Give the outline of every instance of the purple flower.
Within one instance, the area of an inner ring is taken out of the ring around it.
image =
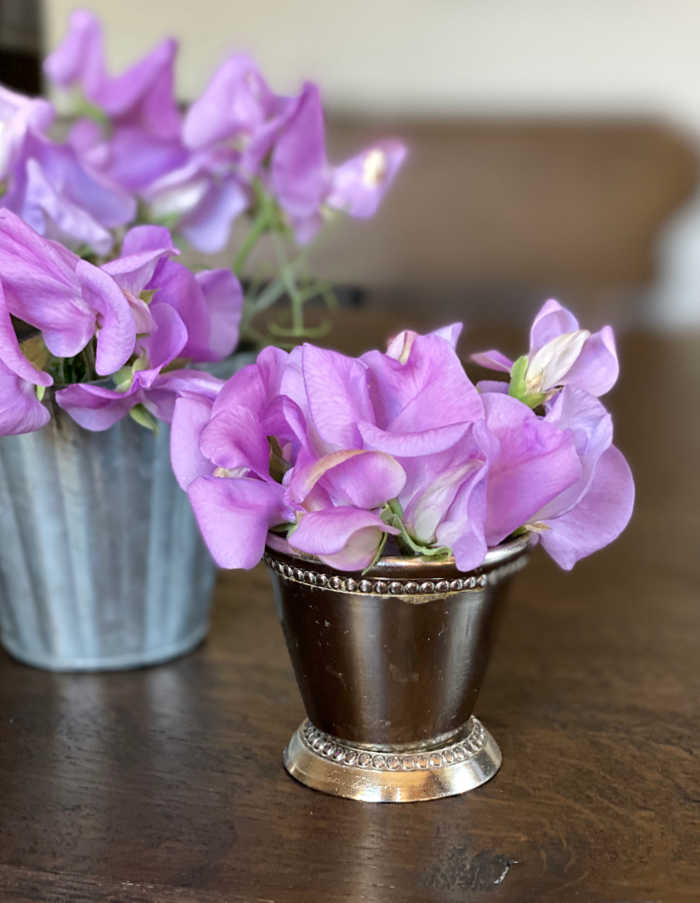
[[[633,486],[626,463],[612,443],[612,421],[600,402],[584,390],[568,386],[554,396],[542,417],[520,400],[499,392],[480,395],[465,374],[454,349],[461,329],[457,324],[426,336],[404,331],[390,342],[386,353],[371,351],[357,359],[306,344],[288,353],[272,348],[264,349],[256,363],[235,374],[214,398],[180,397],[175,406],[171,446],[172,462],[178,481],[187,491],[207,542],[220,565],[250,567],[260,559],[266,542],[289,553],[310,554],[338,569],[358,571],[370,566],[390,535],[404,551],[431,559],[452,554],[460,570],[478,568],[488,550],[517,532],[534,533],[563,568],[612,540],[624,527],[632,510]]]
[[[79,86],[89,101],[118,123],[128,122],[142,126],[151,134],[163,138],[175,138],[179,135],[181,120],[173,92],[173,66],[178,47],[176,40],[166,39],[148,55],[119,76],[111,76],[107,73],[104,56],[102,29],[98,19],[87,10],[75,10],[71,16],[68,31],[62,43],[44,62],[44,71],[51,81],[64,88]]]
[[[178,229],[192,246],[204,253],[216,253],[224,248],[229,238],[232,224],[250,205],[250,190],[237,173],[234,160],[239,156],[228,148],[218,153],[196,152],[189,154],[182,165],[167,172],[143,189],[140,193],[149,205],[151,214],[155,219],[177,218]]]
[[[544,420],[562,430],[570,430],[581,464],[581,474],[579,480],[540,510],[535,517],[543,546],[559,565],[568,570],[580,559],[602,548],[614,540],[624,530],[632,514],[635,490],[630,468],[622,454],[612,443],[612,420],[599,401],[581,390],[567,386],[553,401]]]
[[[151,309],[154,327],[150,335],[138,341],[137,348],[138,356],[136,361],[124,376],[124,383],[116,388],[112,388],[91,383],[77,383],[56,392],[56,401],[78,423],[86,429],[97,431],[105,430],[127,414],[137,405],[142,404],[157,420],[171,421],[176,400],[182,394],[197,394],[213,397],[221,386],[219,381],[205,373],[184,372],[180,370],[162,373],[163,368],[167,367],[181,352],[187,341],[187,331],[177,312],[168,303],[153,303]]]
[[[299,525],[287,540],[293,548],[315,554],[322,561],[341,570],[359,571],[368,566],[374,557],[383,535],[400,533],[397,528],[387,525],[376,513],[352,507],[336,507],[325,510],[306,513],[300,520]]]
[[[399,495],[406,481],[405,471],[393,457],[380,452],[353,449],[329,454],[317,460],[307,453],[299,457],[287,485],[296,512],[297,526],[288,536],[288,543],[294,549],[316,555],[327,564],[345,570],[357,570],[367,566],[374,556],[383,535],[398,534],[399,530],[382,520],[378,512],[388,500]]]
[[[450,448],[444,451],[402,461],[407,474],[406,491],[398,498],[403,507],[405,525],[410,535],[420,547],[429,548],[433,546],[450,549],[459,569],[466,571],[478,566],[483,560],[487,550],[485,533],[487,480],[488,474],[487,442],[483,421],[472,425],[461,439]]]
[[[361,359],[371,375],[372,405],[376,415],[375,422],[365,418],[357,425],[366,446],[405,457],[437,453],[450,448],[463,437],[472,423],[484,417],[482,398],[467,376],[454,349],[458,333],[441,331],[423,336],[406,330],[391,341],[386,354],[376,351],[367,352]]]
[[[34,384],[20,377],[11,369],[0,361],[0,436],[12,435],[37,430],[46,425],[50,419],[50,414],[47,408],[40,403],[35,393]]]
[[[222,249],[227,243],[233,221],[249,207],[251,201],[250,180],[256,175],[291,107],[292,101],[271,92],[256,65],[247,55],[232,55],[221,65],[202,95],[192,104],[185,117],[182,128],[182,141],[187,153],[177,164],[165,170],[145,188],[143,193],[156,217],[179,217],[178,228],[191,244],[202,252],[213,253]]]
[[[0,177],[7,185],[2,201],[4,207],[13,211],[42,235],[78,246],[87,245],[99,254],[106,254],[113,245],[111,229],[124,225],[134,217],[136,210],[135,201],[119,187],[81,161],[73,147],[55,143],[41,132],[51,124],[52,109],[45,101],[23,97],[0,88]]]
[[[178,313],[187,331],[187,340],[178,354],[195,362],[221,361],[230,355],[238,343],[239,327],[243,304],[243,294],[240,284],[234,274],[228,269],[205,270],[194,274],[186,267],[168,258],[167,251],[176,253],[168,230],[160,227],[142,226],[130,230],[124,238],[121,261],[136,260],[141,254],[147,258],[154,254],[154,265],[149,277],[137,289],[154,293],[154,300],[167,303]],[[118,261],[103,267],[123,284],[125,277],[116,275],[116,268],[124,265]]]
[[[225,141],[235,147],[241,157],[254,151],[256,164],[265,156],[275,135],[275,128],[281,124],[283,115],[291,108],[292,100],[274,94],[269,88],[255,62],[246,54],[234,54],[219,67],[202,95],[190,107],[184,120],[182,132],[184,143],[193,151],[210,149]],[[251,167],[251,174],[257,170],[257,165]]]
[[[389,140],[379,142],[337,167],[331,167],[326,158],[324,117],[319,89],[314,83],[306,83],[292,110],[288,114],[272,150],[269,178],[270,189],[292,224],[298,241],[305,244],[312,239],[322,224],[325,211],[334,209],[343,211],[354,217],[367,218],[374,214],[405,158],[406,150],[401,142]]]
[[[493,350],[471,355],[471,359],[482,366],[511,374],[510,393],[535,407],[560,387],[566,385],[582,389],[598,397],[611,389],[617,379],[619,368],[613,331],[609,325],[594,334],[580,328],[576,317],[551,298],[540,309],[531,327],[529,353],[514,363],[499,351]],[[483,387],[491,391],[496,387],[491,383]]]
[[[17,359],[17,341],[7,315],[11,314],[41,331],[47,348],[55,357],[72,357],[78,354],[97,332],[96,369],[98,374],[111,374],[125,364],[133,351],[136,338],[136,327],[127,297],[114,280],[103,270],[79,258],[63,246],[43,238],[10,210],[0,210],[0,280],[3,291],[0,307],[4,309],[4,325],[0,329],[0,353],[4,362],[18,375],[31,379],[22,362]],[[36,384],[51,385],[51,378],[45,373],[41,378],[33,367]]]
[[[486,424],[490,441],[487,498],[486,538],[488,546],[495,546],[520,527],[534,521],[539,510],[580,480],[582,469],[571,432],[544,421],[517,399],[496,393],[483,395],[486,412]]]
[[[31,129],[39,133],[45,132],[52,124],[54,115],[52,106],[45,100],[37,98],[31,98],[11,91],[0,85],[0,180],[5,181],[13,171],[17,158],[21,154],[26,134]]]
[[[183,394],[214,398],[222,384],[204,372],[170,368],[178,357],[201,362],[219,360],[229,355],[237,343],[242,300],[241,287],[230,270],[202,271],[195,276],[184,266],[168,258],[174,250],[169,232],[161,227],[143,226],[132,229],[125,237],[122,249],[124,256],[102,267],[119,285],[130,302],[134,320],[139,322],[139,337],[135,343],[136,360],[122,373],[117,374],[117,387],[79,383],[57,392],[57,401],[83,427],[93,430],[107,429],[137,405],[143,405],[156,419],[168,422],[172,419],[176,399]],[[137,297],[144,291],[152,294],[152,303],[148,305]]]
[[[612,444],[612,424],[610,416],[598,400],[582,390],[566,387],[554,400],[544,418],[539,418],[526,406],[515,399],[499,394],[485,394],[488,430],[495,441],[490,457],[487,504],[487,542],[493,546],[515,530],[523,527],[539,536],[545,549],[564,569],[570,569],[578,560],[608,544],[624,529],[631,515],[634,497],[634,485],[626,460]]]
[[[268,474],[270,450],[260,416],[270,400],[268,393],[270,370],[276,371],[276,355],[264,352],[259,357],[259,361],[234,374],[225,387],[240,386],[240,404],[220,404],[220,395],[216,400],[182,397],[177,400],[172,421],[171,458],[175,474],[181,486],[186,489],[205,540],[220,567],[254,567],[262,556],[268,531],[272,526],[292,520],[294,516],[286,502],[284,488]]]
[[[238,281],[229,270],[204,271],[196,275],[169,258],[177,253],[168,230],[153,226],[135,227],[124,237],[123,256],[97,268],[59,244],[42,238],[9,210],[0,210],[0,351],[4,367],[0,388],[4,431],[25,432],[39,427],[48,419],[44,408],[30,396],[33,386],[49,387],[53,377],[30,362],[20,349],[10,315],[38,328],[48,353],[57,358],[74,358],[95,338],[95,371],[108,379],[98,382],[79,382],[58,390],[56,399],[84,428],[104,430],[139,404],[158,419],[170,421],[176,398],[183,394],[214,398],[222,384],[204,372],[184,370],[179,358],[201,362],[221,359],[231,353],[237,341],[242,295]]]
[[[394,454],[404,467],[408,476],[405,488],[397,497],[403,509],[405,525],[411,538],[421,547],[444,546],[451,548],[460,568],[467,570],[482,562],[486,549],[484,534],[486,459],[483,427],[484,409],[482,399],[464,371],[455,349],[461,329],[460,323],[424,336],[407,330],[390,341],[386,355],[373,350],[361,357],[371,373],[372,401],[376,416],[376,423],[363,422],[359,426],[365,446]]]
[[[181,118],[174,95],[174,63],[178,43],[168,38],[136,64],[118,76],[109,76],[105,65],[102,30],[98,19],[89,11],[79,10],[72,14],[68,31],[61,45],[45,60],[44,69],[48,78],[61,87],[80,87],[88,101],[105,114],[109,121],[107,134],[91,120],[81,119],[71,129],[70,142],[89,163],[127,191],[140,191],[167,172],[182,165],[188,156],[180,136]]]

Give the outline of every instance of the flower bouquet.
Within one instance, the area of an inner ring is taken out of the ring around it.
[[[55,87],[70,89],[76,105],[67,138],[55,140],[53,105],[0,88],[0,435],[0,492],[3,505],[0,618],[3,644],[17,657],[35,665],[65,669],[129,667],[161,661],[192,647],[206,633],[214,566],[203,546],[188,505],[170,473],[168,428],[177,398],[214,400],[221,388],[214,369],[230,374],[240,365],[239,338],[261,343],[266,335],[289,348],[310,332],[303,319],[304,303],[317,295],[333,302],[332,289],[304,272],[307,245],[334,212],[371,217],[405,156],[399,142],[382,142],[336,168],[327,162],[319,88],[308,82],[294,98],[273,94],[252,60],[237,54],[222,65],[201,97],[183,114],[172,93],[176,42],[167,40],[126,72],[112,77],[105,66],[100,23],[89,12],[74,12],[64,42],[46,59],[45,72]],[[189,267],[177,259],[188,246],[209,254],[226,246],[234,223],[249,222],[229,268]],[[253,248],[263,238],[275,245],[279,256],[271,274],[248,270]],[[255,320],[286,299],[282,322]]]
[[[73,92],[66,104],[74,119],[67,141],[87,164],[138,201],[140,220],[167,225],[191,248],[208,255],[228,248],[235,224],[238,241],[231,267],[247,288],[241,326],[242,339],[261,346],[267,340],[292,346],[304,338],[327,332],[329,321],[310,328],[304,322],[304,305],[315,298],[333,307],[336,302],[333,285],[308,273],[308,252],[321,231],[344,214],[364,220],[373,216],[406,157],[406,149],[399,140],[380,140],[337,166],[327,160],[323,106],[318,85],[306,81],[296,96],[274,94],[254,60],[244,54],[234,54],[220,66],[201,96],[182,115],[173,99],[173,68],[178,44],[169,38],[120,77],[109,77],[105,68],[100,24],[90,12],[74,12],[65,41],[45,62],[45,73],[55,87]],[[253,252],[262,241],[274,258],[272,269],[255,269]],[[286,300],[289,314],[281,323],[263,318],[273,305]]]
[[[309,720],[294,735],[284,758],[289,772],[316,789],[367,800],[425,799],[464,791],[492,777],[501,761],[497,745],[472,713],[486,665],[494,611],[508,577],[525,563],[530,546],[538,541],[564,569],[614,540],[630,519],[635,491],[628,464],[613,443],[612,419],[599,399],[617,381],[618,361],[611,328],[591,334],[566,310],[550,299],[532,322],[529,351],[513,362],[496,350],[474,354],[474,361],[505,374],[507,379],[472,384],[454,350],[462,327],[458,324],[424,335],[404,331],[390,341],[386,352],[370,351],[356,359],[307,344],[288,352],[271,346],[226,382],[216,397],[180,397],[175,403],[171,442],[174,473],[187,492],[207,545],[220,566],[250,568],[264,557],[272,571],[282,622]]]

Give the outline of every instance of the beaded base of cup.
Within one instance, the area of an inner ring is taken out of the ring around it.
[[[308,787],[337,796],[371,802],[416,802],[461,794],[480,786],[492,778],[500,767],[502,759],[500,750],[492,736],[479,720],[472,716],[464,727],[444,741],[426,742],[412,748],[405,745],[370,748],[349,743],[322,732],[308,720],[304,721],[293,735],[284,754],[284,766],[290,775]]]

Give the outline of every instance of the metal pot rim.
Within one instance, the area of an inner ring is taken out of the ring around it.
[[[381,558],[372,568],[367,570],[364,575],[370,577],[390,576],[401,571],[405,576],[426,574],[455,574],[462,575],[488,571],[501,566],[519,557],[529,549],[532,543],[532,537],[528,534],[512,539],[488,550],[482,563],[470,571],[459,571],[453,556],[439,560],[433,560],[416,557],[392,555]],[[290,548],[289,552],[283,552],[269,545],[266,548],[266,556],[273,558],[283,558],[311,563],[322,569],[326,569],[332,573],[336,570],[321,562],[316,556],[304,554]],[[341,572],[349,576],[354,572]]]

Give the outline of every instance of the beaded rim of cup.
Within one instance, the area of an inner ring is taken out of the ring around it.
[[[466,735],[462,735],[459,741],[438,749],[418,750],[411,752],[373,751],[353,746],[346,741],[342,741],[325,733],[306,720],[300,728],[299,733],[304,744],[317,755],[341,765],[378,771],[417,771],[435,769],[458,764],[473,758],[483,749],[487,741],[487,733],[479,720],[472,715],[466,725]]]
[[[478,569],[461,577],[444,577],[422,578],[418,576],[408,579],[397,579],[388,575],[383,577],[371,576],[364,577],[356,575],[337,573],[329,573],[309,567],[308,560],[300,560],[299,564],[290,564],[277,558],[272,550],[268,550],[263,559],[270,569],[284,579],[315,588],[336,590],[340,592],[379,595],[440,595],[468,591],[482,591],[488,584],[492,585],[522,569],[528,560],[525,544],[503,563],[489,568],[487,559],[484,570]]]

